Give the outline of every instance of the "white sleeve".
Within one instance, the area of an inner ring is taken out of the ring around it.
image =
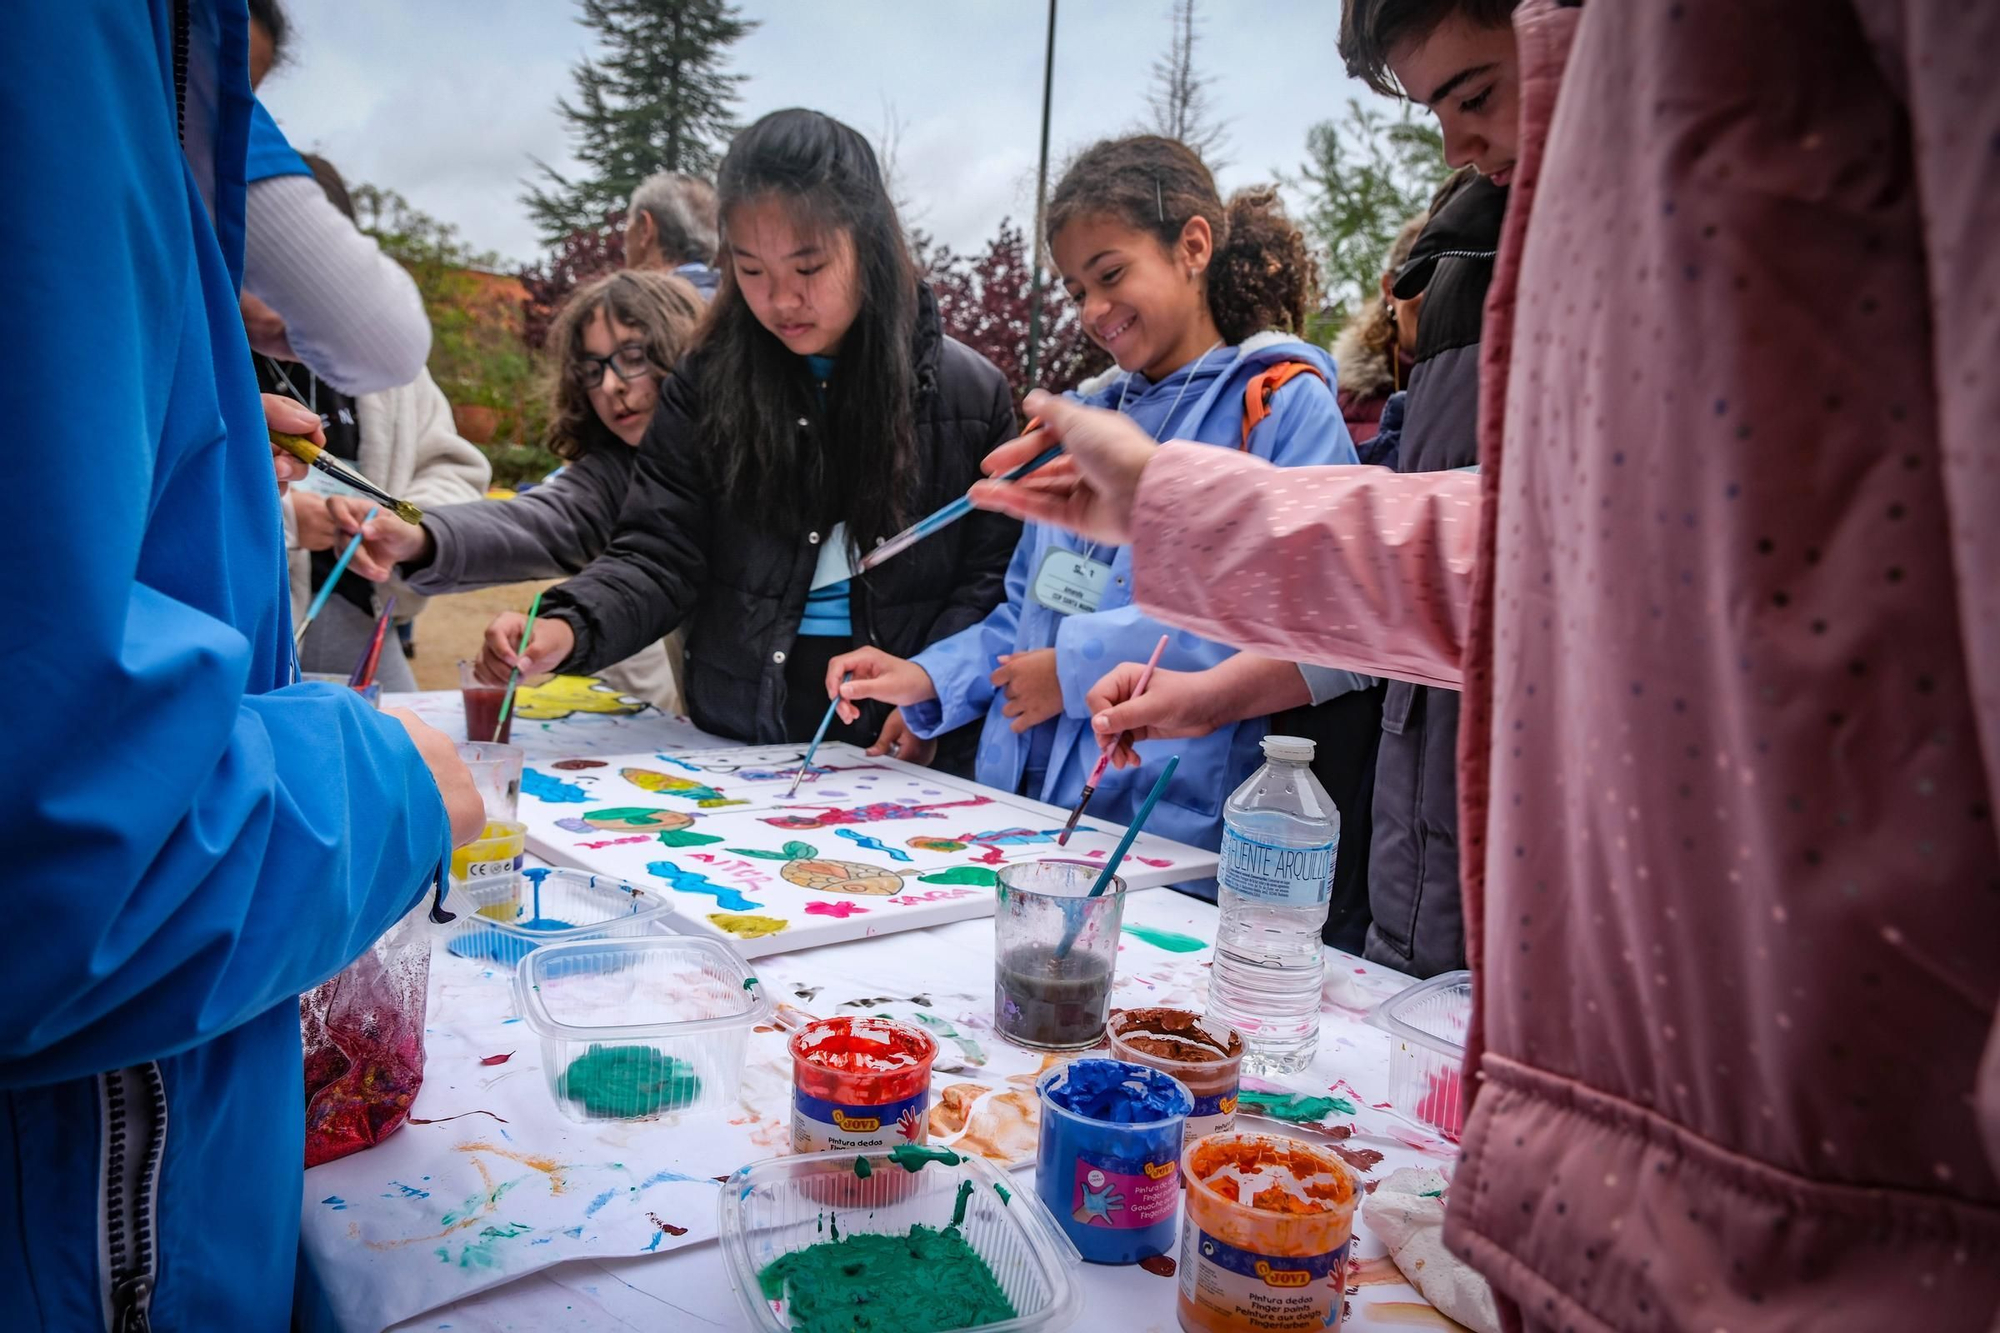
[[[1299,662],[1298,669],[1306,684],[1312,705],[1317,705],[1350,692],[1372,688],[1377,682],[1377,678],[1345,670]]]
[[[290,344],[300,359],[325,381],[350,395],[376,392],[412,382],[425,366],[432,335],[415,282],[330,203],[312,176],[284,175],[251,183],[247,194],[244,289],[270,306],[284,319]]]

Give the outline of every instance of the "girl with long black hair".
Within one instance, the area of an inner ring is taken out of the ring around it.
[[[819,571],[837,572],[915,518],[967,491],[986,452],[1015,433],[1011,397],[999,370],[943,333],[929,291],[920,282],[873,151],[854,129],[815,111],[789,110],[769,114],[737,136],[719,171],[722,281],[696,348],[667,382],[638,456],[631,489],[609,548],[579,575],[548,591],[528,649],[516,657],[525,618],[509,612],[488,627],[480,670],[498,682],[512,670],[589,672],[686,623],[688,710],[704,729],[760,744],[810,739],[826,707],[825,667],[834,656],[866,644],[905,656],[978,621],[1004,597],[1003,579],[1019,525],[985,514],[954,525],[873,571],[811,591]],[[889,711],[878,705],[832,734],[863,744],[875,740]]]

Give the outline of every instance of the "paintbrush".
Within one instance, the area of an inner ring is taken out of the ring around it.
[[[1065,845],[1080,821],[1114,753],[1120,746],[1130,744],[1130,730],[1120,733],[1112,745],[1104,750],[1090,773],[1079,800],[1057,840],[1058,847]],[[1169,641],[1169,635],[1162,635],[1141,674],[1131,697],[1135,699],[1144,694]]]
[[[521,670],[518,661],[530,642],[542,595],[539,590],[532,601],[520,643],[516,653],[517,663],[511,672],[491,742],[498,743],[512,706],[521,676]]]
[[[366,522],[374,517],[380,509],[372,506],[363,521],[363,530],[355,533],[335,563],[320,589],[311,602],[305,616],[295,633],[295,648],[301,644],[308,628],[324,606],[363,540]]]
[[[269,432],[270,440],[300,461],[349,487],[393,512],[406,522],[414,525],[421,522],[423,511],[415,505],[394,497],[330,454],[321,446],[303,436],[273,430]]]
[[[975,508],[969,497],[960,497],[878,545],[861,559],[850,573],[837,572],[814,580],[813,590],[839,582],[855,574],[867,572],[917,543],[969,515]],[[995,479],[1008,482],[1017,481],[1051,462],[1063,452],[1063,447],[1059,444],[1051,446],[1029,460]],[[1026,435],[1039,427],[1039,422],[1032,422]]]
[[[1179,755],[1169,757],[1162,772],[1129,825],[1124,835],[1085,897],[1094,898],[1101,896],[1107,887],[1167,788],[1178,766]],[[1081,916],[1079,912],[1072,916],[1054,955],[1057,960],[1066,958],[1081,927]]]
[[[387,628],[390,623],[396,599],[392,593],[379,616],[369,643],[349,680],[350,688],[365,689],[373,682],[383,645]]]
[[[787,800],[795,797],[804,777],[811,768],[814,757],[836,715],[840,700],[837,692],[821,721],[788,791]],[[852,672],[843,674],[843,684],[852,679]]]

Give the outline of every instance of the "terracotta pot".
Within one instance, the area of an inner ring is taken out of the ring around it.
[[[497,432],[500,422],[500,412],[496,408],[480,405],[455,405],[452,410],[457,433],[463,438],[473,443],[483,445],[490,444]]]

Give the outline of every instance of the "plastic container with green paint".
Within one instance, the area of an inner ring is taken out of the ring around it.
[[[719,1112],[736,1105],[750,1029],[771,1019],[772,1007],[742,956],[724,942],[697,937],[647,936],[547,944],[526,955],[515,975],[515,1008],[540,1041],[543,1071],[554,1100],[565,1117],[585,1123]]]
[[[829,1240],[831,1234],[907,1234],[914,1224],[942,1231],[959,1218],[958,1231],[993,1274],[1016,1317],[970,1325],[967,1333],[1043,1333],[1068,1327],[1082,1310],[1082,1293],[1076,1274],[1082,1258],[1032,1190],[1014,1188],[999,1169],[976,1155],[926,1163],[914,1172],[899,1164],[887,1149],[864,1153],[830,1152],[773,1158],[741,1168],[722,1187],[719,1202],[719,1242],[749,1324],[758,1333],[788,1333],[794,1326],[786,1302],[763,1299],[758,1276],[782,1256]],[[929,1281],[923,1272],[913,1272],[912,1282]],[[857,1158],[867,1163],[865,1176],[857,1172]]]

